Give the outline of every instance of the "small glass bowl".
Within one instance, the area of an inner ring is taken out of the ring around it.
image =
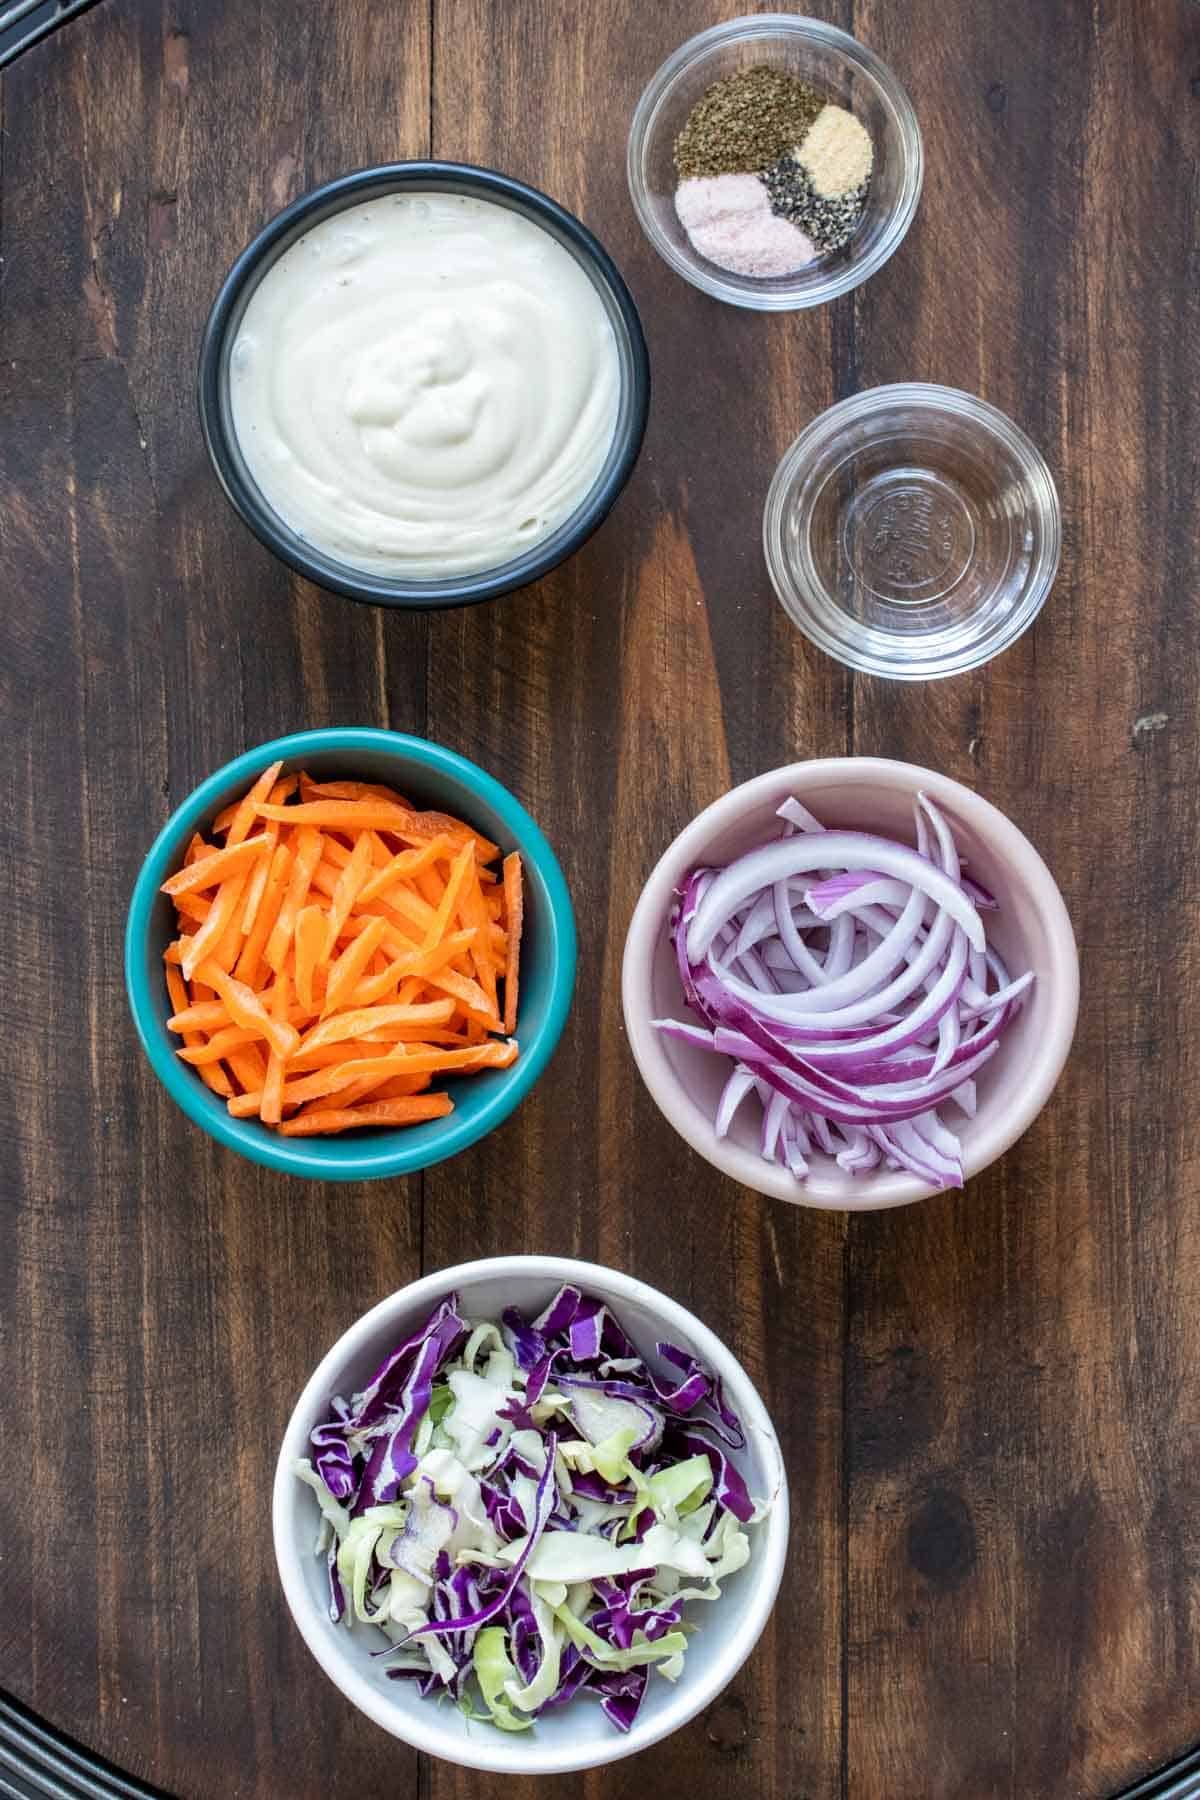
[[[787,450],[771,482],[764,513],[764,550],[772,583],[788,615],[815,644],[851,668],[903,681],[951,676],[980,666],[1017,639],[1039,612],[1058,570],[1062,522],[1054,481],[1040,451],[1002,412],[968,393],[927,383],[876,387],[836,404],[811,423]]]
[[[711,28],[686,41],[659,69],[645,89],[634,112],[627,153],[628,184],[641,225],[656,250],[675,271],[709,295],[732,304],[763,311],[795,310],[822,304],[864,282],[886,262],[903,239],[914,215],[922,187],[923,151],[916,117],[906,91],[880,58],[848,34],[820,20],[781,14],[765,14],[732,20]],[[780,277],[756,279],[724,270],[695,251],[675,212],[674,144],[691,110],[714,82],[743,68],[764,64],[805,80],[859,117],[873,138],[875,160],[864,216],[847,247]]]

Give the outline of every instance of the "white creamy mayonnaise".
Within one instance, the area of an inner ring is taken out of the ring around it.
[[[615,334],[597,291],[575,259],[548,233],[522,216],[491,201],[432,193],[380,197],[333,215],[306,233],[268,270],[249,301],[230,358],[233,427],[249,471],[272,507],[300,537],[332,558],[372,574],[433,579],[497,566],[535,546],[566,519],[593,486],[612,444],[621,382]]]

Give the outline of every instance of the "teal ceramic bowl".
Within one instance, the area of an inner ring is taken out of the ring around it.
[[[411,1174],[464,1150],[502,1122],[528,1093],[544,1069],[561,1035],[575,985],[576,937],[571,901],[558,863],[542,832],[518,801],[492,777],[466,759],[426,740],[376,729],[342,728],[296,733],[251,750],[207,778],[175,812],[152,845],[134,886],[125,935],[125,982],[138,1035],[157,1076],[183,1111],[219,1142],[272,1169],[321,1180],[363,1180]],[[358,778],[390,783],[421,805],[453,813],[496,841],[504,852],[519,850],[524,866],[525,906],[517,1035],[521,1052],[513,1066],[445,1082],[456,1109],[444,1118],[396,1130],[365,1130],[329,1139],[285,1139],[254,1120],[237,1120],[175,1054],[180,1040],[165,1027],[170,1010],[161,955],[173,935],[173,909],[159,886],[179,866],[187,842],[278,758],[287,770],[303,767],[317,778]]]

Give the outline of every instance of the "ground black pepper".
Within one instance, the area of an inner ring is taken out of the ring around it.
[[[675,162],[680,179],[735,173],[755,173],[776,162],[800,142],[825,103],[815,88],[793,76],[765,66],[753,66],[723,78],[708,89],[690,113],[675,143]]]
[[[864,211],[868,183],[831,200],[818,196],[805,169],[792,155],[785,155],[763,171],[762,178],[767,190],[773,212],[792,223],[809,238],[818,254],[829,254],[843,247],[857,227]]]

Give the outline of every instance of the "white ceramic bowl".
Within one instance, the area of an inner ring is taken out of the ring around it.
[[[759,1114],[749,1099],[739,1111],[727,1138],[717,1138],[712,1121],[730,1066],[727,1060],[654,1030],[651,1021],[666,1016],[696,1023],[685,1002],[666,927],[674,892],[695,866],[724,864],[781,833],[775,810],[793,794],[827,826],[871,831],[913,844],[913,800],[920,789],[944,811],[971,875],[996,896],[1000,911],[986,914],[987,933],[1014,977],[1032,967],[1037,978],[980,1079],[977,1117],[953,1116],[967,1180],[996,1159],[1027,1129],[1048,1099],[1066,1059],[1074,1035],[1079,995],[1078,959],[1069,916],[1050,871],[1027,838],[994,806],[956,781],[918,766],[876,758],[830,758],[789,765],[746,782],[704,810],[669,846],[645,885],[630,926],[624,953],[622,987],[626,1029],[635,1059],[652,1097],[683,1138],[715,1167],[759,1193],[820,1208],[860,1211],[897,1206],[930,1196],[933,1189],[908,1172],[880,1170],[854,1177],[818,1153],[804,1182],[758,1151]]]
[[[287,1603],[308,1647],[337,1686],[368,1718],[421,1751],[464,1766],[503,1773],[553,1774],[599,1766],[641,1750],[678,1728],[708,1706],[749,1655],[768,1619],[779,1587],[788,1539],[788,1495],[781,1451],[767,1412],[747,1373],[714,1334],[682,1306],[628,1275],[590,1263],[546,1256],[508,1256],[474,1262],[428,1275],[377,1304],[339,1339],[307,1382],[286,1429],[275,1477],[272,1520],[276,1558]],[[327,1414],[331,1396],[359,1391],[384,1357],[449,1291],[457,1291],[467,1318],[497,1318],[506,1305],[536,1313],[566,1280],[609,1302],[643,1355],[660,1339],[684,1345],[717,1374],[747,1431],[747,1448],[736,1460],[755,1498],[775,1497],[769,1516],[752,1530],[750,1562],[724,1584],[720,1601],[690,1609],[700,1630],[690,1640],[684,1673],[675,1685],[653,1674],[637,1720],[628,1735],[615,1730],[597,1704],[582,1695],[520,1734],[506,1734],[485,1722],[469,1721],[454,1706],[419,1696],[412,1682],[389,1680],[368,1653],[383,1641],[371,1627],[334,1625],[327,1615],[325,1564],[313,1552],[319,1517],[313,1494],[292,1472],[296,1459],[309,1454],[308,1434]]]

